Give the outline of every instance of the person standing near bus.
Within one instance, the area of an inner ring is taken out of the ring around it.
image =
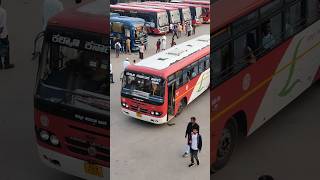
[[[115,48],[116,58],[118,58],[120,54],[121,46],[120,42],[118,40],[115,44]]]
[[[178,24],[178,35],[180,38],[183,30],[183,29],[182,25],[179,23]]]
[[[190,146],[191,162],[191,164],[189,164],[189,167],[191,167],[195,165],[194,160],[195,159],[197,163],[197,165],[201,165],[200,164],[198,156],[198,152],[199,154],[202,148],[202,138],[200,134],[198,132],[197,128],[192,128],[192,130],[191,137],[189,142]]]
[[[175,37],[176,35],[177,39],[179,38],[177,33],[178,29],[177,25],[174,25],[173,28],[173,37]]]
[[[126,53],[132,54],[131,53],[131,42],[130,38],[127,38],[126,41]]]
[[[59,0],[44,0],[43,7],[43,29],[44,31],[47,25],[48,20],[55,15],[60,12],[64,9],[62,2]]]
[[[192,24],[193,35],[197,34],[196,33],[196,24]]]
[[[114,83],[113,75],[112,64],[110,62],[110,82],[113,83]]]
[[[166,50],[166,36],[164,35],[162,36],[161,45],[161,49],[162,51]]]
[[[191,117],[190,120],[190,121],[187,126],[185,133],[185,138],[187,138],[187,143],[185,153],[184,152],[183,157],[187,157],[189,155],[190,151],[190,144],[192,129],[196,128],[199,134],[200,130],[200,128],[198,124],[196,123],[196,119],[195,117]]]
[[[156,43],[156,53],[159,53],[160,51],[161,44],[161,40],[159,38]]]
[[[142,60],[144,57],[145,45],[142,43],[139,48],[139,58]]]
[[[2,6],[2,1],[0,0],[0,53],[0,69],[4,68],[5,69],[9,69],[14,67],[14,65],[12,64],[10,64],[10,57],[8,33],[7,26],[7,15],[6,11]]]

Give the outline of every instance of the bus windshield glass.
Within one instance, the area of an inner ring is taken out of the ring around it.
[[[182,13],[183,11],[183,16],[185,21],[191,20],[191,18],[190,9],[188,8],[183,8]]]
[[[166,12],[161,12],[159,13],[158,14],[158,20],[160,28],[161,26],[165,26],[169,24],[168,20],[168,16]]]
[[[58,102],[94,111],[108,109],[107,99],[109,95],[108,87],[109,88],[108,72],[109,66],[107,59],[107,54],[105,53],[71,47],[49,42],[44,42],[41,60],[39,66],[40,66],[38,93],[41,98],[49,100],[53,102]]]
[[[171,14],[173,23],[177,23],[180,22],[180,14],[179,10],[175,10],[171,11]]]
[[[124,73],[122,87],[122,92],[125,94],[140,98],[158,102],[163,103],[163,99],[165,90],[164,85],[165,81],[162,78],[155,76],[127,71]]]

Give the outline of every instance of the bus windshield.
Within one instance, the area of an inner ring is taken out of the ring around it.
[[[191,18],[190,9],[188,8],[183,8],[182,13],[183,11],[183,16],[185,21],[191,20]]]
[[[53,102],[58,102],[94,111],[100,111],[108,109],[107,99],[109,96],[109,82],[107,77],[108,73],[108,69],[107,54],[99,52],[79,49],[52,43],[50,42],[44,42],[41,60],[39,66],[40,67],[38,81],[39,79],[38,94],[41,98],[49,100]]]
[[[158,14],[158,22],[160,27],[163,26],[165,26],[169,24],[168,20],[168,16],[166,12],[162,12]]]
[[[172,21],[173,23],[177,23],[180,22],[180,14],[179,10],[173,10],[172,12],[171,10]]]
[[[122,92],[128,95],[133,95],[131,96],[149,100],[151,101],[155,101],[163,103],[163,99],[165,90],[164,85],[165,81],[162,78],[155,76],[145,74],[126,71],[124,74],[123,78],[122,87]]]

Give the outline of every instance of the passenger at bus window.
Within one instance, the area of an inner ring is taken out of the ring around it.
[[[269,22],[265,24],[264,23],[262,30],[263,36],[262,41],[262,45],[264,49],[270,49],[274,46],[276,42],[275,43],[275,39],[271,31],[270,22]]]
[[[154,96],[159,94],[158,89],[159,91],[159,88],[157,84],[153,83],[152,84],[152,95]]]
[[[252,33],[247,33],[246,42],[246,53],[245,51],[246,57],[247,59],[249,64],[252,64],[256,62],[256,57],[254,53],[257,48],[254,34]]]

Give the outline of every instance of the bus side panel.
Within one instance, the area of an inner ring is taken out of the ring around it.
[[[211,116],[212,130],[215,138],[219,138],[221,132],[228,120],[236,114],[241,112],[245,115],[247,123],[247,130],[251,126],[263,98],[269,85],[270,79],[269,79],[273,74],[289,43],[286,43],[280,46],[278,51],[273,51],[270,55],[263,58],[258,61],[254,64],[248,67],[232,78],[228,80],[219,86],[211,92],[211,109],[212,113]],[[217,141],[216,139],[213,141],[211,141],[211,152],[215,157],[216,151]]]
[[[320,20],[294,37],[291,42],[289,46],[277,68],[277,70],[272,80],[264,98],[257,114],[255,118],[254,123],[250,129],[249,133],[251,133],[274,115],[296,98],[309,87],[312,85],[313,81],[317,74],[319,68],[320,62],[319,58],[320,38]],[[268,57],[272,58],[275,56],[270,56]],[[278,49],[273,50],[278,52]]]

